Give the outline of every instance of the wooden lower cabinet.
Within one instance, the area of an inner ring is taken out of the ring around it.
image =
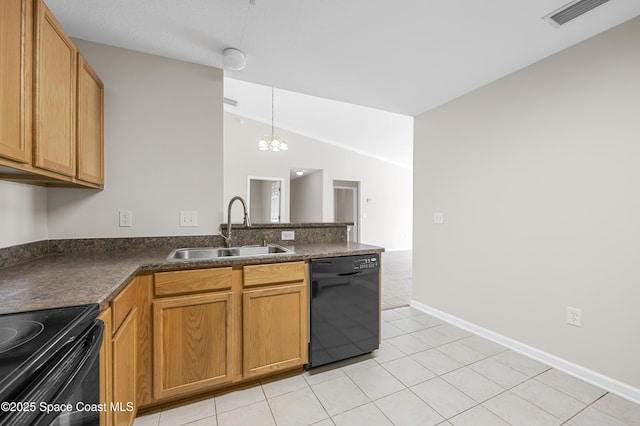
[[[111,339],[112,334],[111,319],[111,309],[107,308],[97,317],[104,322],[103,339],[100,349],[99,359],[100,371],[100,403],[106,408],[100,414],[100,425],[105,426],[112,425],[111,400],[112,391],[111,389],[112,381],[111,376],[112,372]]]
[[[136,414],[136,394],[137,390],[136,386],[137,360],[137,314],[135,306],[126,318],[113,337],[112,344],[113,369],[112,374],[113,381],[112,386],[113,404],[114,404],[112,413],[113,419],[113,424],[117,426],[124,425],[132,425]]]
[[[152,401],[151,376],[151,342],[152,326],[150,310],[151,310],[151,295],[153,283],[153,274],[141,274],[135,278],[137,294],[136,296],[137,324],[137,344],[136,353],[137,357],[136,374],[137,378],[136,385],[137,391],[136,402],[139,407],[148,404]]]
[[[220,291],[206,294],[174,297],[156,300],[152,303],[152,309],[154,326],[153,343],[153,381],[154,396],[156,400],[171,397],[182,396],[209,389],[218,385],[232,382],[236,374],[233,338],[237,334],[232,291]]]
[[[112,348],[112,400],[116,403],[133,402],[144,410],[259,377],[302,366],[307,362],[308,338],[308,265],[304,262],[285,262],[267,265],[241,265],[140,274],[129,286],[136,285],[137,292],[127,286],[111,303],[112,326],[115,331]],[[112,412],[112,424],[131,424],[135,412],[126,411],[126,405],[123,411]]]
[[[281,285],[248,290],[243,291],[243,377],[251,378],[306,364],[308,347],[307,336],[307,326],[308,304],[306,282],[302,282],[289,285]]]
[[[98,317],[104,324],[103,341],[100,350],[100,402],[105,408],[100,414],[100,422],[101,426],[124,425],[132,425],[137,412],[137,406],[150,402],[150,321],[149,317],[152,276],[144,274],[133,279],[114,299],[106,309],[102,311]]]

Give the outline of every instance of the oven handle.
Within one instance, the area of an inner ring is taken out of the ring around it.
[[[64,403],[71,394],[75,386],[83,381],[89,372],[83,368],[98,359],[104,326],[103,321],[97,320],[88,330],[74,341],[70,342],[71,347],[64,346],[62,350],[68,351],[58,358],[40,381],[30,384],[31,388],[18,397],[21,401],[36,402],[38,409],[41,402],[53,404],[58,403]],[[13,425],[50,424],[60,413],[56,412],[46,413],[39,410],[33,411],[23,411],[10,413],[7,417],[0,416],[0,426]],[[64,379],[64,385],[55,386]],[[87,348],[85,343],[88,339],[90,342]]]
[[[52,403],[65,403],[71,395],[78,384],[83,382],[90,371],[84,367],[92,364],[98,359],[103,336],[104,324],[101,320],[96,319],[93,326],[79,339],[79,343],[72,350],[77,351],[82,350],[82,341],[88,339],[92,340],[89,347],[85,349],[82,358],[63,387],[54,395]],[[51,413],[49,416],[43,415],[42,420],[44,420],[43,424],[48,424],[57,417],[60,413]]]
[[[64,387],[56,394],[55,399],[60,400],[59,396],[67,397],[69,393],[69,389],[78,382],[82,382],[90,371],[86,370],[84,367],[91,364],[99,357],[100,347],[102,342],[104,327],[104,323],[100,320],[95,320],[94,325],[78,340],[82,341],[88,339],[92,340],[89,346],[85,351],[82,360],[77,366]],[[79,350],[82,348],[76,347],[75,350]]]

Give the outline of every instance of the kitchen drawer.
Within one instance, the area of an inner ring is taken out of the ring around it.
[[[191,270],[167,272],[155,273],[154,292],[155,296],[167,296],[227,289],[231,288],[232,282],[232,267],[222,267],[220,268],[215,268]]]
[[[134,280],[125,287],[112,301],[112,330],[114,335],[120,327],[131,311],[135,309],[137,300],[136,281]]]
[[[275,284],[299,281],[305,280],[305,273],[307,266],[304,262],[289,262],[285,263],[279,263],[259,265],[254,265],[244,266],[244,286],[246,287],[269,284]]]

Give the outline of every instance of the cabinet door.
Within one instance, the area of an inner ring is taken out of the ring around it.
[[[305,280],[295,284],[266,287],[250,290],[244,290],[243,295],[243,370],[245,378],[257,376],[305,364],[307,360],[308,340],[307,342],[308,302]]]
[[[154,333],[153,338],[154,395],[156,399],[187,394],[200,390],[210,389],[216,385],[233,381],[236,369],[233,353],[233,334],[237,333],[235,325],[231,290],[200,295],[176,297],[158,300],[152,303]]]
[[[47,170],[71,177],[75,177],[76,137],[76,76],[77,72],[76,61],[76,48],[42,0],[37,0],[36,5],[35,75],[34,118],[34,140],[35,166]]]
[[[133,424],[136,413],[135,409],[136,405],[136,386],[137,340],[136,336],[137,332],[137,327],[136,325],[137,313],[134,306],[114,336],[112,342],[113,372],[112,370],[113,379],[112,390],[114,409],[112,413],[113,417],[113,424],[117,426]]]
[[[77,175],[78,179],[100,185],[104,182],[103,164],[104,166],[103,154],[104,150],[103,146],[104,124],[103,116],[104,94],[104,85],[82,55],[78,53],[78,76],[77,99]]]
[[[31,69],[32,17],[31,0],[1,0],[0,5],[0,156],[21,163],[29,163],[31,158]]]
[[[110,410],[111,398],[112,373],[111,340],[112,335],[111,320],[111,310],[108,308],[97,317],[104,322],[103,340],[100,349],[99,361],[100,365],[100,403],[104,405],[107,409],[100,412],[100,424],[104,426],[112,424],[112,414]]]
[[[152,378],[151,375],[151,316],[150,312],[151,308],[151,294],[153,283],[153,275],[144,273],[135,278],[137,293],[136,303],[137,317],[137,363],[136,367],[137,383],[136,382],[137,391],[136,406],[140,407],[150,403],[152,394],[151,385]]]

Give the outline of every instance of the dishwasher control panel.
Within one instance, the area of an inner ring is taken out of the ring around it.
[[[378,257],[374,255],[369,257],[361,257],[354,259],[353,264],[353,271],[359,271],[377,268],[379,266]]]

